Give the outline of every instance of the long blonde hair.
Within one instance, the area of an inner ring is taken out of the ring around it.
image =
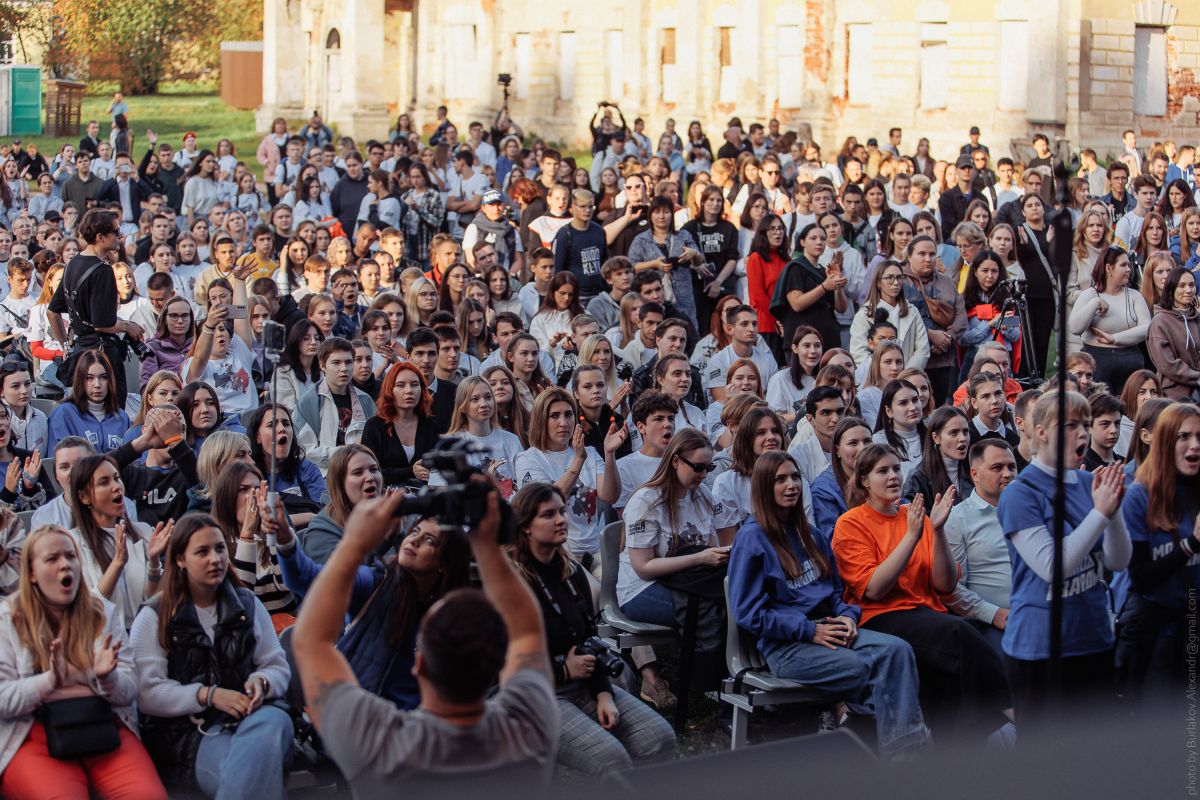
[[[602,341],[608,344],[610,349],[610,362],[607,370],[603,370],[610,400],[623,383],[616,373],[617,352],[605,335],[601,334],[594,334],[587,337],[579,348],[578,365],[592,365],[592,359],[596,349]]]
[[[79,584],[75,597],[63,612],[60,625],[48,611],[45,602],[33,579],[33,554],[38,542],[48,536],[56,534],[64,536],[70,541],[78,563],[82,561],[78,546],[65,528],[55,525],[43,525],[33,531],[25,540],[19,564],[20,582],[13,606],[13,624],[19,640],[33,655],[34,670],[42,673],[50,668],[50,644],[56,639],[62,640],[64,656],[69,663],[84,671],[89,671],[93,665],[95,643],[105,628],[105,617],[102,600],[91,592],[80,572]]]
[[[472,392],[479,387],[486,388],[489,394],[493,395],[493,412],[490,423],[493,430],[501,428],[498,409],[493,392],[490,385],[486,379],[480,376],[469,376],[459,383],[456,393],[447,434],[452,434],[468,430],[467,408]]]

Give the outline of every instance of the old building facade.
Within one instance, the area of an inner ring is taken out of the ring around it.
[[[872,0],[616,0],[600,5],[568,0],[265,0],[264,102],[257,121],[264,131],[274,116],[301,118],[316,108],[350,136],[379,136],[403,110],[430,131],[436,106],[444,103],[460,127],[471,119],[488,119],[502,101],[497,73],[512,74],[510,110],[527,132],[576,147],[587,143],[587,124],[600,100],[619,103],[629,122],[641,115],[653,133],[671,116],[681,125],[698,118],[714,140],[733,113],[748,121],[778,117],[786,128],[807,124],[828,150],[847,135],[884,137],[892,125],[905,129],[905,148],[912,148],[918,135],[929,135],[935,155],[958,148],[969,126],[977,123],[995,149],[1040,131],[1105,152],[1118,152],[1121,131],[1133,127],[1143,139],[1200,140],[1200,2],[1175,0],[928,0],[906,3]]]

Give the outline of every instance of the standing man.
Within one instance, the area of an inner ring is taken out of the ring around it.
[[[976,126],[972,126],[969,130],[969,141],[960,150],[960,155],[968,155],[977,149],[981,149],[986,153],[990,155],[990,151],[988,147],[980,142],[981,130]]]
[[[91,172],[92,154],[81,149],[75,155],[76,173],[65,181],[61,190],[61,196],[64,203],[74,203],[81,213],[86,212],[101,190],[103,183],[101,179]]]
[[[881,149],[897,158],[901,156],[900,150],[902,137],[902,129],[898,127],[894,127],[889,130],[888,137],[888,143],[882,146]]]
[[[1105,181],[1106,177],[1104,169],[1099,166],[1095,150],[1091,148],[1085,148],[1080,153],[1080,159],[1081,165],[1078,176],[1088,181],[1089,195],[1095,198],[1101,198],[1105,193]]]
[[[1053,173],[1053,156],[1051,152],[1049,139],[1045,134],[1039,133],[1034,135],[1032,142],[1036,156],[1030,159],[1027,165],[1027,169],[1033,169],[1041,167],[1046,167],[1045,178],[1042,187],[1041,195],[1048,207],[1052,206],[1056,196],[1056,188]]]
[[[609,257],[605,230],[591,220],[595,202],[593,193],[585,189],[576,189],[572,194],[571,221],[560,229],[553,242],[555,272],[570,271],[579,279],[580,291],[579,303],[584,307],[597,295],[606,290],[600,267]]]
[[[469,124],[467,145],[473,151],[476,161],[480,164],[495,168],[497,160],[497,152],[493,145],[484,140],[484,125],[478,121],[473,121]]]
[[[1135,163],[1139,173],[1144,171],[1144,160],[1141,153],[1137,147],[1137,141],[1136,134],[1132,129],[1124,130],[1122,135],[1123,149],[1123,155],[1131,157]]]
[[[971,187],[974,165],[972,157],[964,152],[956,161],[956,185],[940,195],[938,202],[938,207],[941,223],[943,241],[950,240],[955,227],[965,219],[966,208],[974,197]],[[977,127],[971,130],[978,131]]]
[[[1100,201],[1108,207],[1113,226],[1123,217],[1134,210],[1137,203],[1133,193],[1127,191],[1130,171],[1128,166],[1120,160],[1114,160],[1108,167],[1106,173],[1110,191],[1101,197]]]
[[[59,372],[60,380],[70,386],[74,366],[79,353],[86,349],[99,349],[108,357],[115,380],[114,390],[119,406],[123,406],[127,391],[124,364],[127,344],[121,335],[140,341],[144,335],[143,329],[135,323],[117,318],[118,296],[115,276],[110,265],[116,260],[120,237],[118,221],[115,213],[94,208],[85,214],[77,227],[77,234],[85,243],[85,248],[68,263],[61,282],[48,305],[47,318],[51,332],[56,340],[65,343],[69,341],[63,321],[63,314],[69,315],[71,335],[74,341]]]
[[[1119,219],[1115,225],[1113,244],[1128,251],[1132,250],[1138,241],[1146,217],[1153,209],[1158,196],[1158,190],[1152,177],[1147,175],[1139,175],[1133,182],[1133,193],[1136,203],[1132,211]]]
[[[99,201],[119,206],[121,215],[120,223],[122,235],[128,235],[137,231],[139,218],[142,212],[142,202],[145,198],[142,193],[141,187],[134,174],[132,160],[128,154],[122,153],[116,157],[115,176],[102,185],[97,195]]]
[[[448,224],[451,235],[462,242],[465,228],[481,209],[481,198],[491,187],[486,175],[475,170],[476,156],[470,149],[462,148],[453,155],[452,174],[448,176],[447,183],[448,196],[444,202],[449,213]],[[470,245],[464,245],[468,250]]]
[[[97,120],[89,120],[86,125],[86,132],[85,136],[81,138],[77,151],[85,151],[91,154],[93,157],[97,155],[100,142],[99,133],[99,124]]]

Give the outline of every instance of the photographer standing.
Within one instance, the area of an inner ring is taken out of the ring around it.
[[[62,316],[69,313],[71,332],[74,343],[59,371],[60,380],[66,385],[71,382],[72,370],[80,352],[98,349],[105,353],[113,367],[115,392],[120,407],[124,406],[127,391],[124,365],[127,343],[117,335],[124,333],[128,339],[141,342],[144,334],[140,325],[117,317],[118,295],[115,276],[110,265],[115,260],[120,243],[120,231],[116,213],[91,208],[78,225],[77,235],[85,241],[86,247],[68,263],[62,281],[48,304],[47,319],[51,332],[57,341],[68,342]]]
[[[625,771],[640,763],[666,758],[674,751],[675,735],[667,720],[609,680],[618,675],[625,664],[602,644],[599,653],[589,648],[596,636],[595,616],[587,574],[565,549],[567,526],[563,494],[550,483],[534,483],[525,485],[512,500],[516,540],[508,552],[541,604],[556,683],[558,704],[563,724],[558,751],[559,764],[597,776],[611,769]]]
[[[473,589],[454,590],[434,605],[421,621],[414,668],[422,701],[416,711],[398,711],[392,703],[360,687],[347,661],[336,649],[358,566],[394,528],[403,492],[359,504],[347,521],[345,536],[306,596],[293,637],[294,657],[302,682],[309,715],[330,754],[358,798],[394,797],[398,780],[436,782],[445,791],[447,779],[459,774],[481,791],[486,784],[494,791],[497,772],[528,789],[544,784],[558,740],[559,724],[543,622],[535,598],[500,550],[501,521],[498,492],[488,491],[486,514],[468,538],[486,596]],[[488,700],[485,696],[499,675],[500,690]]]

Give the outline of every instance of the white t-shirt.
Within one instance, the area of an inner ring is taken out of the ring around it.
[[[254,383],[250,366],[232,349],[224,358],[211,357],[199,379],[207,383],[216,390],[222,413],[241,413],[255,408],[258,404],[257,391]],[[181,376],[187,376],[193,359],[189,357],[184,362],[181,368]]]
[[[731,344],[713,354],[709,360],[706,369],[703,373],[703,388],[710,392],[715,388],[724,388],[726,384],[726,375],[730,366],[737,360],[741,358],[735,351]],[[779,370],[779,366],[769,348],[754,346],[750,358],[758,368],[762,385],[765,386],[773,375]]]
[[[582,469],[567,498],[565,513],[568,523],[568,551],[575,557],[598,553],[600,533],[605,523],[599,512],[597,487],[604,473],[604,462],[593,448],[587,447]],[[530,448],[519,453],[515,460],[515,475],[518,488],[533,482],[554,483],[566,473],[576,454],[571,447],[557,453]]]
[[[805,412],[805,402],[807,395],[815,384],[815,379],[807,375],[803,375],[801,379],[802,387],[798,389],[792,381],[790,368],[785,368],[777,371],[767,383],[765,398],[770,408],[778,412],[793,413],[803,416]]]
[[[497,468],[497,477],[505,491],[506,500],[513,493],[516,457],[522,452],[523,447],[518,437],[509,431],[497,427],[486,436],[477,436],[466,430],[451,435],[463,438],[481,447],[485,452],[478,458],[471,459],[474,466],[486,471],[495,460],[507,462]],[[446,482],[443,476],[437,471],[431,471],[429,481],[430,486],[445,486]]]
[[[714,498],[708,489],[703,485],[695,491],[686,493],[680,500],[677,507],[677,530],[672,530],[667,510],[661,501],[659,490],[650,488],[638,489],[630,498],[625,510],[626,530],[626,548],[621,552],[617,584],[617,600],[620,605],[626,604],[653,583],[642,579],[633,568],[628,555],[629,548],[653,548],[656,557],[664,557],[690,546],[714,547],[718,545],[717,530],[738,524],[737,512]]]
[[[676,431],[686,428],[693,428],[709,436],[709,429],[705,412],[683,400],[679,405],[676,417]]]
[[[626,507],[632,494],[643,486],[651,478],[661,462],[661,457],[652,457],[636,451],[617,460],[616,463],[621,480],[621,494],[614,506],[618,511]]]
[[[27,330],[30,317],[30,312],[36,300],[32,295],[27,293],[25,297],[18,299],[14,298],[10,295],[0,302],[0,332],[22,334]],[[20,320],[24,317],[24,323]]]
[[[753,513],[751,495],[751,477],[740,474],[731,468],[717,476],[713,486],[713,497],[734,512],[739,528]],[[811,527],[815,527],[815,517],[812,505],[812,498],[808,480],[802,477],[802,503],[805,515]]]
[[[470,200],[477,197],[481,197],[491,186],[488,177],[482,173],[477,171],[471,177],[464,180],[456,173],[451,170],[447,177],[448,196],[461,200]],[[450,233],[457,239],[461,241],[465,227],[474,217],[476,212],[448,213]]]

